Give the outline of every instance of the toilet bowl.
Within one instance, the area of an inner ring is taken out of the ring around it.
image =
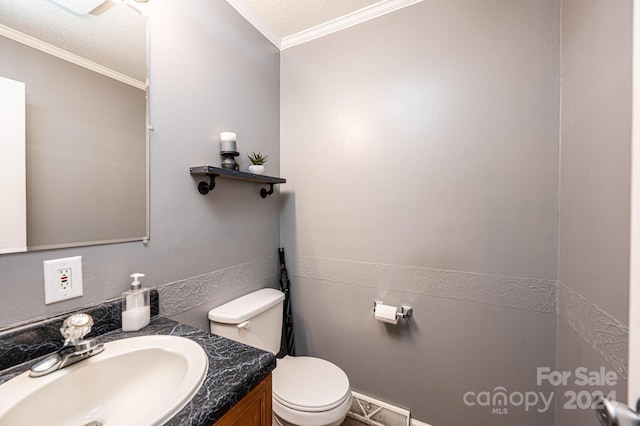
[[[273,424],[279,426],[337,426],[343,422],[351,405],[351,392],[348,378],[344,371],[334,364],[321,358],[287,356],[277,361],[277,368],[273,371],[272,400]],[[213,309],[209,312],[210,328],[212,333],[262,349],[276,354],[280,348],[284,293],[274,289],[262,289],[246,295]]]

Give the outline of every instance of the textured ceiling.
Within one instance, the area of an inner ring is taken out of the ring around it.
[[[379,2],[381,0],[243,0],[245,4],[281,38],[288,36],[343,16]]]
[[[114,0],[106,0],[104,4],[87,15],[78,15],[71,12],[50,0],[0,0],[0,24],[18,31],[131,77],[144,83],[147,77],[146,30],[146,18],[131,6],[116,4]],[[379,3],[384,3],[390,0],[234,0],[244,4],[281,39]],[[136,8],[144,10],[147,6],[130,1]]]
[[[147,68],[146,39],[146,18],[139,12],[130,6],[108,2],[99,7],[90,14],[84,15],[77,15],[48,0],[0,0],[0,24],[33,37],[101,65],[105,66],[142,82],[146,81]]]

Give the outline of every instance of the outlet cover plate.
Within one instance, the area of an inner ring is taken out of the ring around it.
[[[43,261],[44,276],[45,304],[51,304],[66,300],[83,296],[82,269],[82,256]]]

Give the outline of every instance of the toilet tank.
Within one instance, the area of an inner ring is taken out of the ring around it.
[[[209,311],[210,329],[211,333],[277,354],[279,352],[282,328],[284,294],[276,289],[267,288],[259,290],[233,300]]]

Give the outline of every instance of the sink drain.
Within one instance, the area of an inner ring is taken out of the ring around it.
[[[93,421],[88,423],[87,423],[83,426],[102,426],[102,423],[101,423],[97,421]]]

